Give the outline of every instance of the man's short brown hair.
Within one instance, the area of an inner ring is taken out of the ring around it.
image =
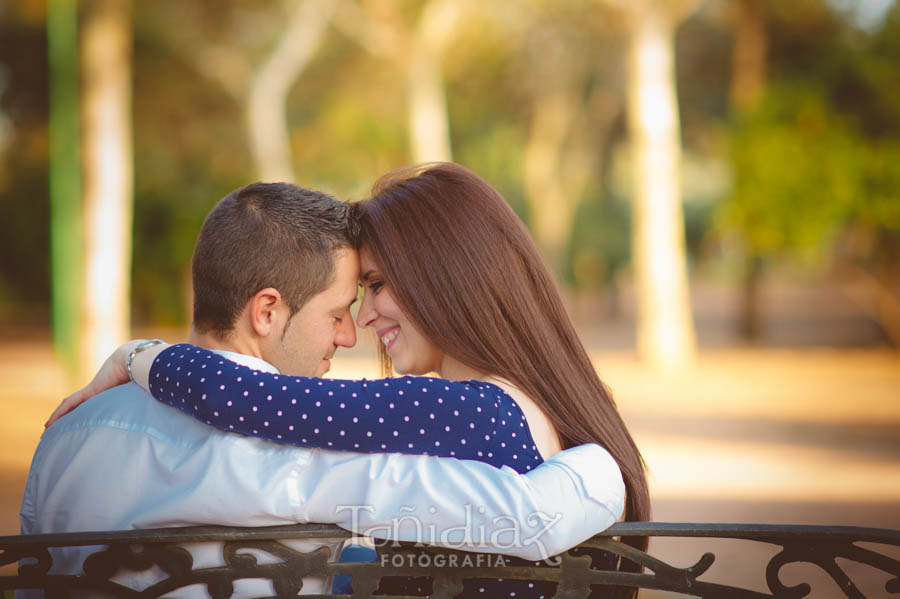
[[[349,205],[329,195],[286,183],[255,183],[231,192],[216,205],[207,217],[199,234],[192,261],[192,276],[194,295],[193,325],[199,333],[211,333],[223,340],[228,336],[245,305],[259,290],[269,287],[277,289],[289,307],[292,316],[313,296],[326,288],[334,276],[334,250],[353,246],[349,222]]]

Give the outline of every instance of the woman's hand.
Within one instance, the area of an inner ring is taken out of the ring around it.
[[[104,363],[98,372],[88,385],[65,398],[52,414],[44,426],[49,427],[59,419],[85,401],[98,394],[113,387],[129,382],[129,376],[126,369],[126,362],[129,355],[134,348],[145,340],[132,340],[118,347],[114,352]]]

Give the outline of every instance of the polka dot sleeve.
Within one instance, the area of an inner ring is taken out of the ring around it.
[[[500,387],[478,381],[457,382],[438,378],[404,377],[373,380],[344,380],[311,378],[267,373],[242,366],[208,350],[184,343],[167,348],[154,361],[150,375],[150,391],[155,398],[219,429],[301,446],[350,451],[419,454],[480,460],[497,466],[508,465],[523,473],[542,462],[520,408]]]

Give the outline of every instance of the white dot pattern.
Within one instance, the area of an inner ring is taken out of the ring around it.
[[[400,377],[371,381],[322,379],[271,374],[237,364],[209,350],[186,344],[178,344],[165,349],[155,360],[151,370],[150,389],[154,397],[218,428],[294,445],[363,452],[420,454],[478,460],[499,467],[506,465],[523,474],[542,462],[522,411],[514,400],[498,386],[478,381],[460,382],[428,377]],[[202,368],[187,368],[192,363],[200,363]]]

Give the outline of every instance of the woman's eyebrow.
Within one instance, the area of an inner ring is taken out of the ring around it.
[[[375,273],[375,269],[370,269],[361,275],[360,279],[364,282],[367,282],[370,277]]]

